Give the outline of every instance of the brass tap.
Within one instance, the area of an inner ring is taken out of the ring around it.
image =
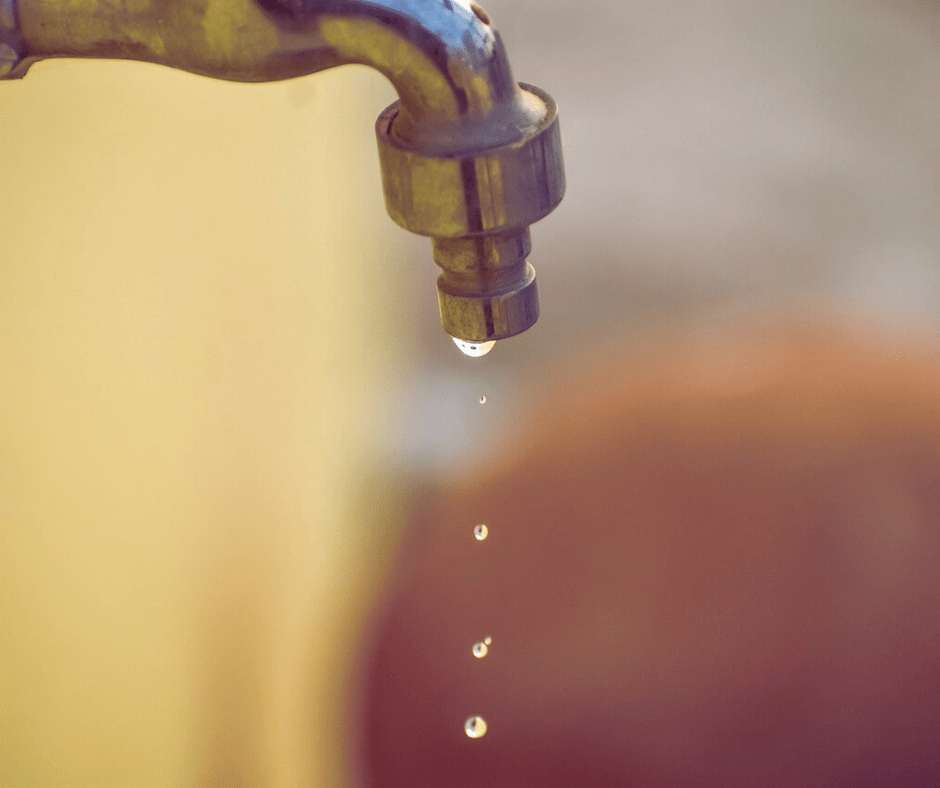
[[[400,99],[379,116],[376,127],[386,206],[392,219],[410,231],[431,237],[434,261],[443,269],[438,281],[442,325],[451,336],[475,343],[510,337],[529,328],[539,318],[535,273],[527,258],[531,248],[529,225],[548,214],[561,201],[565,187],[556,104],[546,92],[514,81],[501,38],[483,9],[468,0],[82,0],[0,0],[0,78],[22,78],[33,62],[54,56],[142,60],[228,81],[261,82],[292,78],[352,62],[376,68],[391,81]]]

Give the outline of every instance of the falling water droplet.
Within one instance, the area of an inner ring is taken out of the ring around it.
[[[483,642],[478,642],[473,645],[472,650],[473,655],[477,658],[481,658],[485,657],[488,653],[488,645],[485,641]]]
[[[486,403],[486,398],[485,396],[481,396],[479,400],[479,401],[481,405]]]
[[[484,342],[478,342],[463,340],[452,336],[453,341],[461,351],[461,352],[470,357],[480,357],[489,353],[496,344],[495,340]]]
[[[473,738],[479,738],[485,735],[487,728],[487,724],[483,718],[479,716],[474,716],[467,719],[464,725],[464,729],[468,737]]]
[[[489,646],[492,642],[492,638],[488,636],[483,641],[485,645]]]
[[[488,529],[485,524],[481,524],[474,527],[474,535],[477,540],[481,541],[486,539],[488,535]]]

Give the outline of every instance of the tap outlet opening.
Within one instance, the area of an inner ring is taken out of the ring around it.
[[[459,238],[432,238],[432,256],[442,271],[437,281],[442,326],[448,334],[468,342],[481,343],[503,339],[520,333],[531,327],[538,320],[539,310],[535,270],[526,260],[532,248],[528,227],[500,233]]]
[[[516,138],[510,142],[481,133],[481,126],[468,125],[469,136],[458,152],[423,151],[406,144],[393,133],[400,105],[391,105],[376,123],[386,204],[391,217],[404,228],[431,237],[434,261],[442,268],[438,288],[442,327],[452,336],[475,344],[522,334],[538,320],[539,311],[535,272],[527,260],[531,247],[529,226],[551,212],[563,198],[565,184],[556,104],[548,94],[530,85],[520,84],[520,101],[532,112],[514,114],[512,118],[528,117],[527,125],[515,129]],[[492,133],[504,127],[495,115],[488,119]]]

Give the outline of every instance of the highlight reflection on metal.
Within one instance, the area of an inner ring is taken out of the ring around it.
[[[450,335],[476,342],[506,338],[529,328],[539,316],[535,274],[527,259],[531,246],[528,226],[556,208],[565,190],[556,104],[544,91],[514,82],[501,38],[480,6],[461,0],[97,0],[0,0],[0,78],[21,78],[35,60],[54,57],[128,59],[156,63],[220,79],[258,83],[291,78],[351,62],[375,67],[391,81],[401,99],[379,115],[377,133],[386,204],[391,218],[410,231],[432,237],[433,258],[443,270],[438,283],[443,327]]]

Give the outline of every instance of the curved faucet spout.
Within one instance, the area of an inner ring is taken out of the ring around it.
[[[506,142],[519,138],[521,130],[532,124],[533,110],[527,107],[513,78],[502,40],[484,11],[478,5],[461,0],[325,0],[262,0],[272,13],[285,15],[298,30],[319,40],[326,56],[334,62],[363,64],[376,68],[391,81],[401,99],[395,133],[397,139],[426,151],[455,152],[481,131],[491,139]]]
[[[547,93],[515,83],[502,41],[486,13],[470,0],[119,0],[0,0],[0,78],[21,78],[35,60],[56,57],[127,59],[154,63],[224,80],[259,82],[287,79],[345,64],[365,64],[378,70],[390,80],[401,99],[379,117],[377,129],[386,201],[391,217],[408,230],[433,237],[436,261],[444,270],[439,283],[443,326],[453,335],[471,341],[498,339],[525,330],[538,316],[534,273],[528,263],[528,225],[546,215],[562,199],[564,184],[556,108]]]
[[[480,121],[498,111],[508,114],[503,123],[519,112],[518,93],[502,43],[482,9],[463,0],[199,0],[90,0],[78,4],[64,0],[0,0],[0,31],[7,29],[10,46],[17,50],[17,63],[7,76],[22,76],[33,61],[55,57],[126,59],[156,63],[215,78],[234,81],[263,82],[291,78],[343,64],[356,63],[375,67],[392,82],[403,104],[396,134],[427,144],[439,138],[429,128],[463,134],[468,122]],[[507,140],[515,129],[504,129]],[[526,124],[522,115],[515,122]]]

